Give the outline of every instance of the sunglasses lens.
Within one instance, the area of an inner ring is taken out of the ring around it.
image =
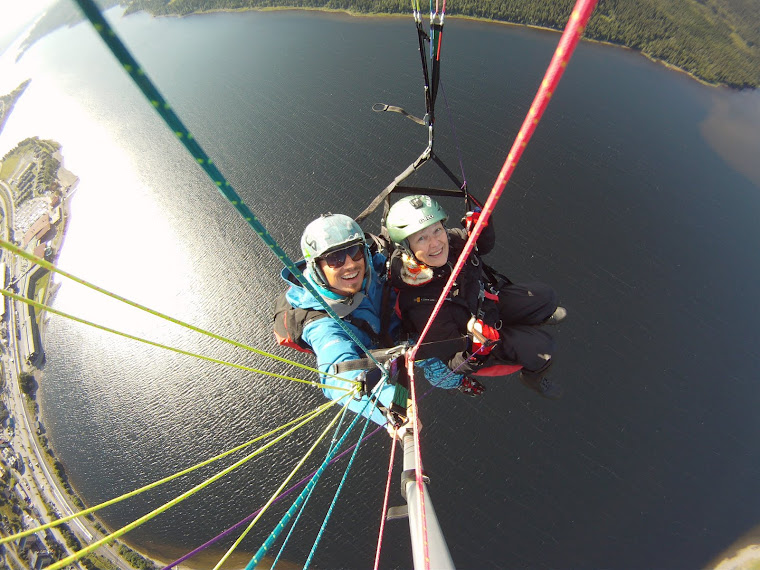
[[[324,259],[328,266],[334,269],[340,268],[345,264],[346,256],[350,256],[355,262],[363,257],[363,251],[361,247],[356,245],[350,247],[327,254]]]
[[[363,258],[364,255],[364,251],[362,247],[358,246],[352,246],[352,248],[349,248],[349,254],[354,261],[358,261]],[[351,253],[355,247],[356,251],[352,253]]]

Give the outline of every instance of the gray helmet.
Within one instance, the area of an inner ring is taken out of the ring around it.
[[[312,276],[317,284],[325,288],[330,288],[326,278],[318,263],[319,259],[325,255],[354,245],[361,245],[364,249],[365,271],[365,278],[369,276],[370,268],[369,258],[364,233],[358,223],[348,216],[341,214],[326,213],[307,225],[301,238],[301,249]]]
[[[445,223],[447,216],[442,207],[431,197],[424,195],[414,195],[402,198],[391,207],[386,218],[386,226],[390,239],[405,250],[411,252],[408,241],[409,236],[440,221]]]

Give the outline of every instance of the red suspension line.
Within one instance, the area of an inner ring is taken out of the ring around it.
[[[575,6],[539,89],[488,198],[479,219],[474,228],[431,315],[416,344],[407,354],[407,358],[414,360],[418,347],[422,342],[459,273],[470,254],[483,228],[487,223],[506,185],[546,108],[552,95],[558,84],[598,0],[578,0]]]
[[[385,524],[388,506],[395,454],[396,447],[395,434],[392,439],[390,457],[384,498],[381,516],[381,521],[380,526],[374,566],[374,570],[378,570],[381,550],[384,533]]]
[[[417,403],[413,367],[417,350],[428,332],[443,303],[471,252],[482,230],[487,223],[506,185],[546,108],[583,33],[585,27],[597,3],[597,0],[577,0],[540,87],[493,187],[481,214],[424,329],[415,345],[406,355],[407,365],[409,372],[413,417],[418,418]],[[413,429],[416,453],[416,482],[421,503],[424,495],[423,490],[422,466],[418,429]],[[422,530],[426,567],[429,567],[426,521],[422,518]],[[424,503],[420,507],[424,518]]]

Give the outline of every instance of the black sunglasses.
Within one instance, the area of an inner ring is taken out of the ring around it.
[[[354,261],[358,261],[363,258],[364,252],[363,246],[358,245],[354,245],[349,247],[328,253],[322,257],[330,268],[335,269],[342,267],[345,263],[347,256],[350,256]]]

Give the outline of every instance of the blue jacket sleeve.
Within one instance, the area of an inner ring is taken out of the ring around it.
[[[317,358],[317,366],[319,370],[334,374],[334,365],[338,363],[363,358],[364,354],[337,322],[328,317],[316,320],[305,327],[302,338],[313,348]],[[324,395],[333,400],[341,400],[341,404],[346,402],[346,395],[353,385],[350,381],[355,381],[362,371],[349,371],[340,375],[343,380],[330,376],[320,376],[320,382],[335,388],[323,388]],[[380,412],[367,396],[360,397],[356,394],[349,404],[349,409],[370,419],[381,426],[387,422],[384,414]],[[380,403],[387,408],[391,404],[395,388],[391,385],[385,385],[374,392]],[[370,339],[366,334],[350,324],[345,322],[364,345],[370,347]]]

